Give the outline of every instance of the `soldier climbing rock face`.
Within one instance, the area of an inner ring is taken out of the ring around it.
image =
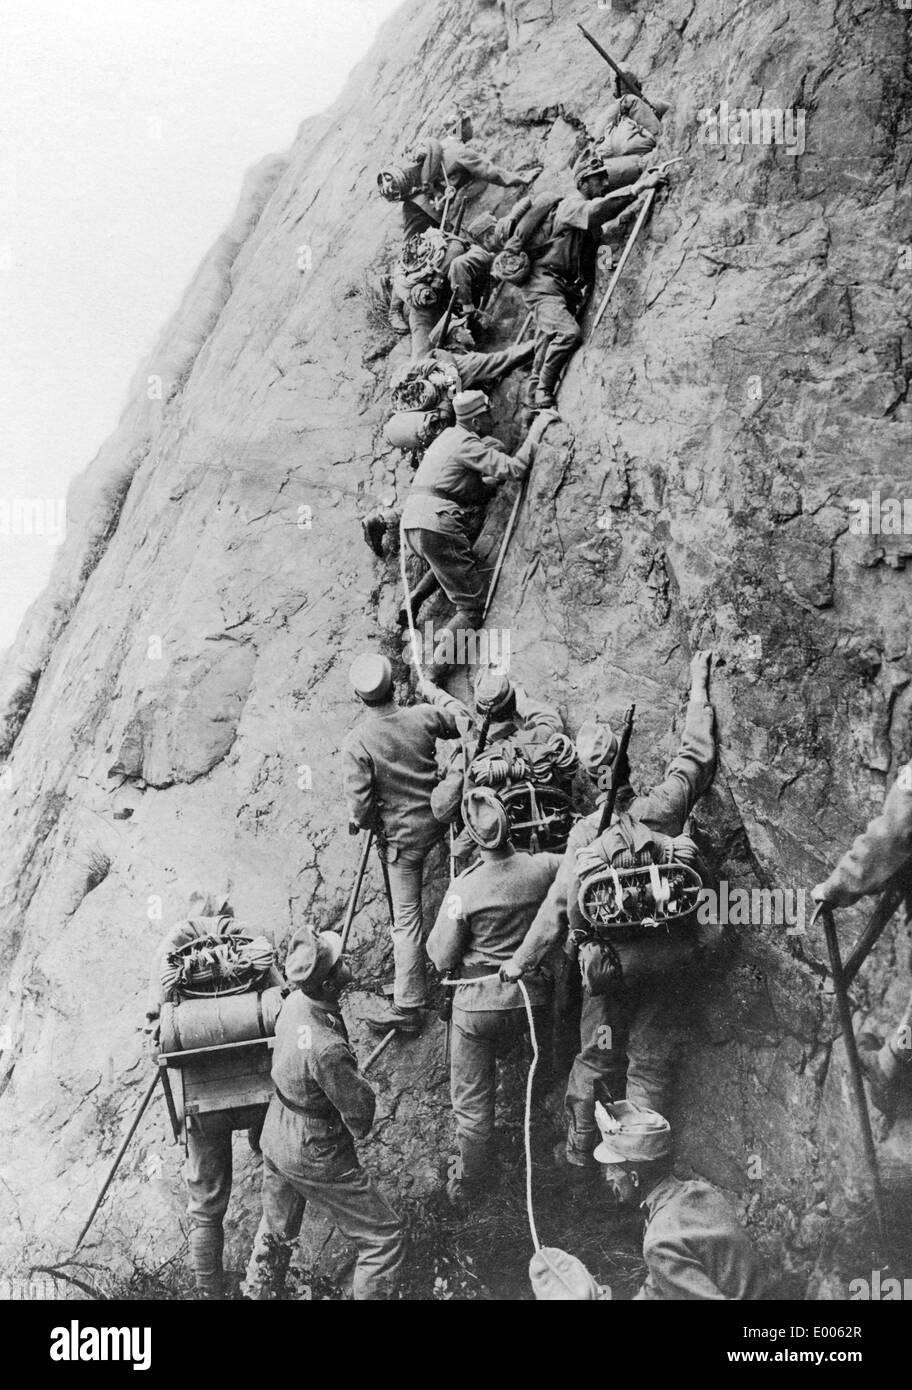
[[[683,935],[671,950],[645,933],[632,932],[612,947],[620,967],[613,979],[601,980],[595,993],[584,982],[579,1051],[569,1077],[565,1103],[568,1125],[566,1146],[558,1155],[575,1169],[590,1169],[596,1140],[594,1109],[597,1083],[613,1098],[626,1098],[651,1109],[669,1110],[673,1096],[674,1067],[686,1030],[688,971],[696,962],[696,941]],[[637,844],[645,844],[644,835],[665,855],[675,857],[669,842],[682,835],[689,814],[711,782],[715,766],[714,710],[709,700],[709,653],[699,652],[691,662],[691,687],[681,746],[663,781],[645,795],[635,795],[625,767],[611,825],[615,826],[622,816],[633,826]],[[539,964],[557,941],[567,941],[581,892],[579,854],[613,832],[600,836],[601,807],[574,826],[554,882],[522,945],[501,973],[512,981]],[[581,766],[597,784],[619,754],[618,742],[606,727],[590,723],[581,727],[576,743]],[[681,850],[690,855],[690,841]]]
[[[536,409],[554,409],[560,376],[582,337],[578,319],[595,283],[597,249],[603,230],[631,207],[640,194],[662,181],[661,173],[643,173],[642,160],[613,162],[610,168],[603,158],[585,154],[573,169],[577,192],[562,198],[546,194],[520,202],[508,218],[512,231],[495,263],[494,273],[518,285],[535,322],[535,354],[529,384],[529,404]]]
[[[452,881],[426,945],[429,956],[439,971],[458,975],[452,1014],[451,1095],[460,1155],[459,1172],[448,1180],[448,1196],[455,1205],[467,1204],[493,1185],[496,1061],[529,1033],[524,997],[516,984],[503,983],[496,973],[521,942],[546,893],[560,862],[557,856],[517,853],[511,844],[506,811],[490,789],[470,789],[462,806],[466,832],[479,850],[481,860]],[[531,974],[527,986],[536,1032],[544,1043],[547,1015],[547,981],[543,975]]]
[[[365,654],[352,663],[349,682],[366,709],[365,717],[348,733],[343,750],[343,780],[352,833],[374,829],[388,869],[394,916],[391,929],[395,964],[394,1004],[371,1018],[370,1025],[384,1031],[393,1028],[403,1032],[416,1032],[421,1026],[421,1011],[427,1000],[423,942],[422,878],[425,859],[441,840],[444,831],[433,815],[429,801],[437,780],[436,739],[453,738],[471,719],[463,703],[428,684],[423,689],[429,700],[409,707],[398,707],[394,699],[391,664],[383,655]]]
[[[262,1215],[248,1266],[244,1291],[249,1298],[283,1297],[288,1268],[308,1201],[359,1249],[353,1283],[354,1300],[381,1300],[395,1297],[404,1263],[405,1239],[400,1220],[359,1164],[353,1142],[367,1137],[373,1123],[376,1096],[359,1072],[339,1006],[339,996],[351,978],[338,933],[327,931],[317,935],[307,926],[297,929],[290,943],[284,972],[292,987],[276,1026],[272,1073],[275,1089],[261,1137],[263,1158]]]
[[[431,681],[441,678],[449,667],[445,632],[473,631],[481,625],[485,613],[486,585],[479,558],[473,550],[473,509],[486,506],[494,487],[508,479],[522,480],[535,455],[541,437],[555,415],[545,412],[536,419],[516,455],[506,454],[496,439],[487,433],[491,423],[488,398],[479,390],[460,393],[453,401],[457,424],[443,431],[428,449],[419,465],[403,511],[402,528],[408,547],[427,563],[456,612],[437,637],[437,643],[429,674]]]

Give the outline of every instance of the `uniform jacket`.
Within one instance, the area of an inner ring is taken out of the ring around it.
[[[511,478],[522,479],[534,453],[534,447],[527,440],[514,456],[504,451],[499,440],[492,436],[480,437],[458,424],[444,430],[427,449],[416,472],[402,515],[403,529],[420,529],[457,535],[465,530],[464,509],[486,504],[492,495],[492,486]],[[447,493],[448,497],[435,496],[424,490]]]
[[[436,195],[445,190],[447,180],[457,191],[478,180],[500,186],[509,186],[510,174],[494,164],[478,151],[450,136],[440,142],[433,141],[417,145],[407,157],[406,173],[411,175],[414,187],[426,190],[403,202],[403,230],[406,238],[431,226],[439,225],[439,213],[432,206],[428,193]]]
[[[486,748],[520,733],[530,742],[547,742],[553,732],[564,732],[564,723],[559,713],[548,705],[532,698],[519,685],[514,685],[516,712],[508,719],[490,722]],[[432,794],[431,806],[436,819],[445,822],[452,822],[458,819],[464,792],[465,770],[471,762],[477,747],[478,733],[476,729],[475,737],[462,740],[447,747],[445,762],[445,775]]]
[[[595,278],[597,253],[602,226],[620,213],[634,198],[620,198],[615,195],[586,200],[577,190],[559,201],[552,212],[542,223],[529,244],[533,270],[521,289],[534,295],[542,292],[579,288],[587,293]],[[548,244],[546,249],[538,256],[534,248]],[[521,221],[516,234],[522,235]]]
[[[728,1203],[714,1187],[702,1181],[681,1181],[669,1175],[653,1188],[643,1203],[648,1215],[644,1241],[644,1256],[648,1272],[645,1283],[635,1297],[639,1301],[755,1301],[763,1298],[763,1281],[759,1261],[748,1238]]]
[[[712,704],[691,700],[687,708],[681,746],[662,782],[645,795],[636,796],[629,787],[627,797],[618,796],[617,812],[624,811],[656,831],[672,836],[680,834],[693,807],[711,782],[715,767],[714,711]],[[513,957],[512,964],[525,970],[537,965],[553,944],[566,936],[568,929],[568,901],[576,901],[579,885],[576,869],[576,851],[597,838],[602,810],[598,809],[573,826],[554,882],[524,941]]]
[[[392,702],[369,709],[347,737],[343,749],[343,781],[350,818],[364,828],[371,827],[378,812],[384,837],[394,858],[396,847],[427,847],[440,838],[441,830],[431,810],[430,799],[437,782],[436,740],[458,734],[461,723],[471,719],[463,703],[441,691],[433,704],[423,703],[409,707],[398,707]]]
[[[287,998],[276,1027],[271,1076],[278,1092],[271,1099],[261,1141],[262,1152],[284,1173],[309,1179],[333,1180],[359,1167],[352,1139],[363,1139],[369,1132],[374,1119],[375,1095],[367,1081],[360,1075],[340,1011],[295,989]]]
[[[482,859],[452,880],[427,943],[428,954],[439,971],[457,971],[468,976],[484,976],[498,971],[521,942],[559,866],[559,856],[544,853],[532,856],[509,847],[482,855]],[[524,1001],[518,985],[486,980],[483,984],[462,986],[455,991],[454,1006],[469,1012],[524,1008]],[[528,983],[531,1004],[544,1002],[544,985],[533,978]]]
[[[843,856],[823,886],[826,901],[835,906],[849,906],[865,895],[878,892],[903,864],[912,862],[912,761],[902,769],[886,798],[882,813],[872,821]]]

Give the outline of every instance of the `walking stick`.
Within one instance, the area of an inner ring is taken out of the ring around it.
[[[98,1196],[73,1248],[73,1256],[77,1253],[97,1213],[114,1178],[128,1146],[152,1097],[155,1088],[159,1081],[160,1069],[156,1065],[155,1072],[135,1113],[128,1131],[119,1148]]]
[[[822,918],[846,1054],[870,1180],[880,1239],[885,1245],[887,1237],[883,1191],[867,1100],[852,1019],[847,986],[832,909],[825,903],[819,903],[812,919],[812,926],[818,915]]]
[[[632,250],[640,230],[652,206],[655,196],[655,188],[649,188],[637,218],[598,310],[593,322],[590,334],[594,332],[600,323],[612,294]]]
[[[370,1054],[361,1069],[362,1074],[365,1074],[368,1070],[392,1041],[396,1035],[397,1029],[393,1028],[389,1031]]]
[[[352,925],[358,900],[365,875],[368,857],[374,837],[374,832],[371,828],[367,834],[363,847],[355,883],[351,895],[342,931],[342,949],[344,953]]]
[[[382,848],[378,840],[377,846],[378,852],[378,857],[380,861],[391,925],[395,922],[395,912],[391,887],[388,864],[384,856]]]

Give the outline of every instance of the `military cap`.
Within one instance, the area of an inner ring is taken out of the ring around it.
[[[466,830],[473,841],[484,849],[498,849],[509,839],[509,823],[506,811],[494,792],[485,787],[469,788],[462,802],[462,814]]]
[[[454,398],[453,404],[457,420],[471,419],[489,409],[489,400],[486,394],[479,390],[468,390],[457,394]]]
[[[360,698],[368,703],[378,703],[388,696],[392,687],[392,670],[389,660],[380,654],[364,653],[355,659],[350,668],[349,677],[351,685]]]
[[[325,980],[342,955],[342,938],[337,932],[329,931],[315,934],[310,926],[304,925],[296,930],[290,941],[285,966],[285,976],[291,985],[317,987]]]
[[[577,186],[589,178],[605,172],[605,162],[604,157],[595,154],[586,150],[573,167],[573,175]]]
[[[627,1100],[609,1104],[596,1101],[595,1116],[603,1140],[593,1153],[597,1161],[608,1164],[652,1161],[669,1155],[673,1149],[670,1123],[659,1113]]]
[[[536,1301],[597,1301],[601,1295],[600,1286],[579,1259],[558,1248],[541,1247],[530,1260],[529,1275]]]
[[[495,714],[506,708],[514,694],[514,689],[503,666],[489,665],[479,669],[476,675],[473,694],[476,710],[484,714],[490,711]]]
[[[575,746],[580,765],[590,776],[595,776],[601,767],[612,764],[618,749],[618,740],[608,724],[601,724],[594,721],[587,721],[581,725],[577,734]]]

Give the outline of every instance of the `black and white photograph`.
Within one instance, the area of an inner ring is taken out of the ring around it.
[[[912,1300],[912,200],[909,193],[912,0],[4,0],[0,42],[0,1317],[8,1342],[23,1328],[24,1366],[57,1375],[180,1368],[175,1328],[196,1329],[192,1354],[219,1382],[256,1338],[339,1328],[293,1303],[574,1301],[743,1304],[690,1319],[672,1309],[595,1314],[607,1343],[662,1370],[698,1337],[705,1370],[752,1362],[874,1370],[897,1321],[871,1304]],[[383,1346],[390,1367],[406,1327],[387,1311]]]

